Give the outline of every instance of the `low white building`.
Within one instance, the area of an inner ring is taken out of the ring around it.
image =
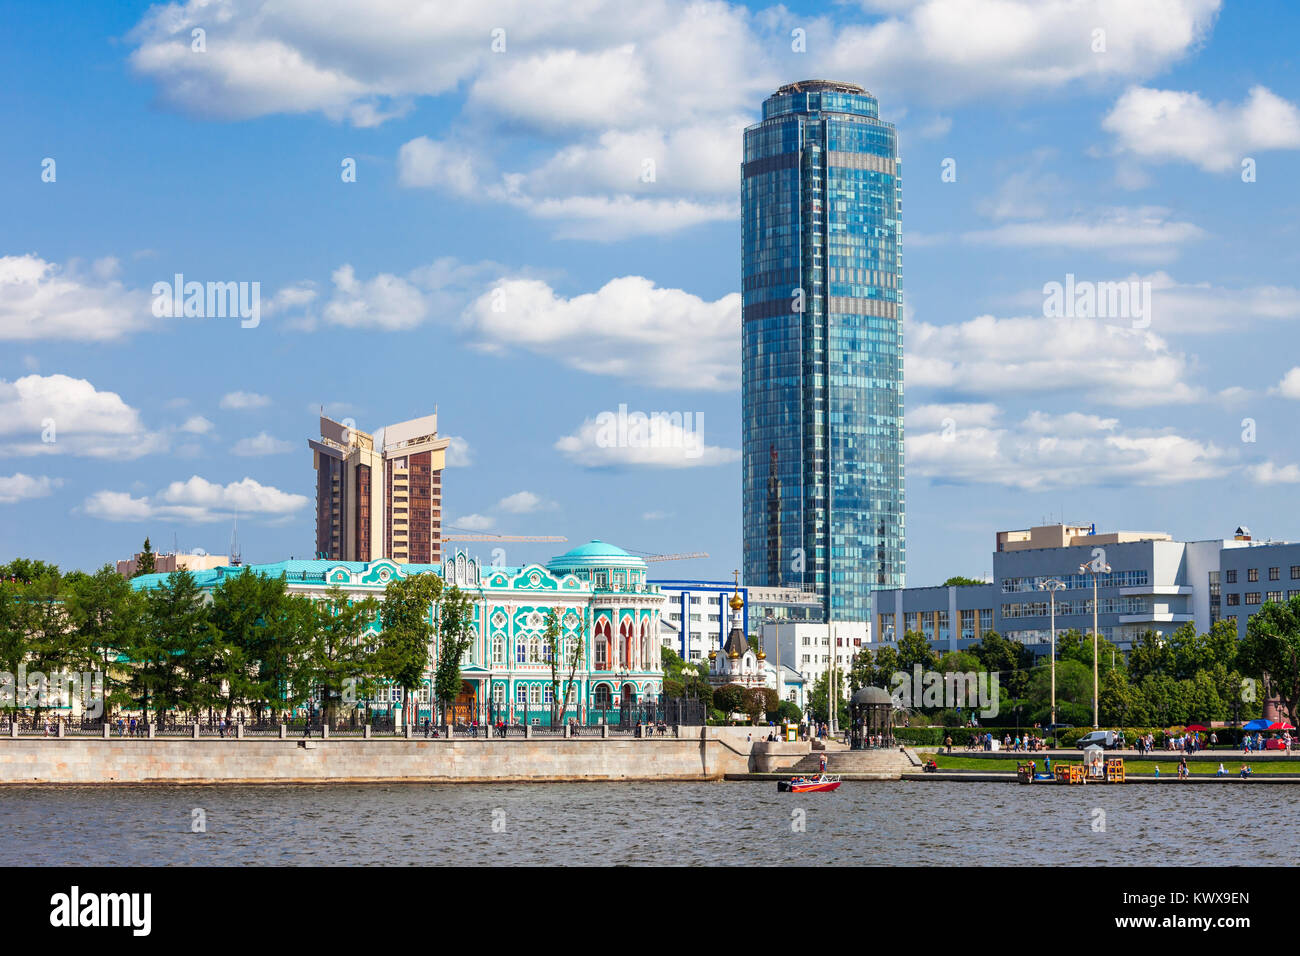
[[[763,623],[760,630],[762,647],[773,649],[778,666],[788,666],[803,676],[808,693],[820,677],[830,669],[833,653],[838,671],[847,676],[854,658],[863,647],[871,644],[869,622],[834,622],[827,624],[789,622]]]

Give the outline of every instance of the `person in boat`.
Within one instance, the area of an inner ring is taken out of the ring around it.
[[[1045,774],[1046,773],[1050,775],[1052,773],[1051,760],[1050,756],[1046,757],[1045,756],[1044,765]]]

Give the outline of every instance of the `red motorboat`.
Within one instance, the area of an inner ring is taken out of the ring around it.
[[[838,788],[841,782],[839,775],[833,774],[820,773],[807,777],[796,777],[789,780],[778,781],[778,791],[796,793],[832,791]]]

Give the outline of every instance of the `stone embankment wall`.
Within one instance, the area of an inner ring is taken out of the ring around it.
[[[541,739],[396,739],[382,738],[242,739],[0,738],[0,785],[201,784],[300,784],[406,782],[412,783],[679,780],[712,780],[751,768],[746,742],[716,738],[709,728],[683,728],[681,738]]]

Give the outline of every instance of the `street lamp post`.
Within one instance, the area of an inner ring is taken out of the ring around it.
[[[1098,676],[1098,660],[1099,652],[1098,629],[1098,575],[1111,573],[1111,566],[1107,564],[1086,563],[1080,565],[1080,573],[1092,574],[1093,584],[1093,599],[1094,681],[1094,692],[1093,696],[1094,712],[1093,728],[1097,729],[1099,725],[1098,689],[1099,685]]]
[[[1053,737],[1055,737],[1055,728],[1057,721],[1056,703],[1055,662],[1055,649],[1056,637],[1054,607],[1054,598],[1056,591],[1065,589],[1066,585],[1058,579],[1052,578],[1039,583],[1039,589],[1049,591],[1051,647],[1051,660],[1050,664],[1051,680],[1051,720]]]

